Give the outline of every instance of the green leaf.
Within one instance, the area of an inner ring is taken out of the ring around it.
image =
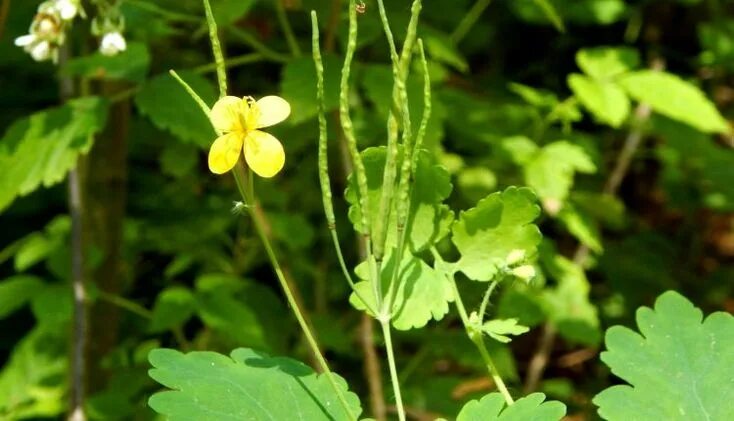
[[[680,121],[706,133],[727,133],[730,129],[726,121],[713,104],[698,87],[670,73],[650,70],[642,70],[627,74],[619,80],[621,84],[631,97],[642,103],[648,104],[654,111],[672,119]]]
[[[411,193],[411,205],[406,226],[407,242],[413,252],[424,250],[439,241],[447,235],[454,215],[449,208],[442,203],[451,193],[452,187],[449,174],[443,166],[435,165],[428,151],[420,151]],[[365,149],[362,153],[368,182],[371,224],[374,227],[379,217],[379,205],[386,154],[386,147],[378,147]],[[345,197],[350,204],[349,217],[358,232],[364,232],[361,222],[361,213],[358,203],[356,179],[350,177]],[[386,249],[397,245],[397,230],[396,211],[393,207],[387,227]],[[398,169],[402,161],[402,153],[398,160]]]
[[[591,302],[589,297],[590,285],[582,268],[556,252],[549,243],[544,243],[540,254],[543,267],[558,284],[554,287],[545,289],[542,294],[545,309],[549,319],[557,328],[561,336],[572,342],[593,346],[598,344],[601,339],[597,310]]]
[[[97,52],[91,55],[77,58],[70,60],[61,70],[62,74],[81,77],[116,80],[124,80],[141,83],[147,75],[150,63],[150,55],[146,45],[142,43],[133,42],[128,44],[126,50],[114,56],[108,56]]]
[[[0,373],[0,412],[6,420],[59,418],[68,408],[67,386],[65,380],[68,375],[68,339],[65,334],[66,329],[50,328],[40,326],[33,329],[17,343]]]
[[[212,10],[215,19],[218,25],[223,27],[232,24],[246,16],[255,4],[257,0],[211,0]]]
[[[316,87],[316,71],[311,57],[303,57],[290,60],[283,69],[280,88],[283,98],[290,103],[292,111],[289,121],[293,124],[301,123],[317,116],[318,110]],[[337,108],[339,103],[340,71],[342,64],[338,58],[332,55],[327,54],[323,56],[324,70],[325,107],[327,112]]]
[[[586,213],[572,205],[565,205],[558,215],[558,218],[565,226],[572,235],[594,252],[601,253],[603,250],[601,234],[598,227],[593,219]]]
[[[43,232],[35,232],[22,239],[19,247],[15,255],[14,265],[16,272],[22,272],[46,258],[56,250],[63,246],[71,227],[71,221],[68,216],[64,215],[55,218],[47,224]]]
[[[194,170],[199,160],[199,151],[197,147],[193,145],[180,142],[167,142],[159,158],[162,172],[175,177],[180,178]]]
[[[478,281],[489,281],[495,276],[510,252],[514,250],[523,250],[526,256],[533,256],[541,239],[540,230],[532,223],[540,212],[531,189],[511,187],[502,192],[496,192],[481,200],[474,208],[462,212],[452,228],[452,240],[461,254],[461,258],[457,263],[457,268],[471,279]]]
[[[339,387],[346,397],[353,417],[347,415],[326,377],[317,374],[309,367],[297,361],[282,357],[273,357],[245,348],[233,350],[229,357],[213,352],[193,352],[185,354],[169,349],[155,349],[149,355],[149,359],[154,368],[148,372],[152,378],[172,390],[154,394],[149,400],[150,407],[171,421],[188,420],[210,421],[257,419],[282,420],[292,419],[315,420],[348,420],[362,413],[358,396],[348,391],[346,381],[334,373]]]
[[[731,418],[732,412],[731,402],[734,398],[734,352],[734,317],[730,314],[722,312],[713,313],[704,320],[701,311],[684,297],[673,291],[668,291],[657,298],[654,309],[643,307],[637,310],[636,317],[639,333],[622,326],[610,327],[605,336],[606,351],[601,354],[602,361],[610,367],[613,373],[630,384],[612,386],[596,396],[593,401],[599,408],[599,414],[606,420],[654,419],[667,420],[726,420]]]
[[[464,405],[456,420],[461,421],[559,421],[566,413],[566,408],[563,403],[556,401],[545,401],[545,395],[541,393],[534,393],[520,399],[510,406],[506,406],[505,400],[500,393],[489,393],[479,400],[473,400]]]
[[[512,340],[508,335],[516,336],[527,332],[530,328],[519,324],[517,319],[496,319],[485,322],[482,326],[481,330],[492,338],[503,343],[508,343]]]
[[[521,97],[525,102],[539,108],[551,108],[556,106],[559,102],[557,96],[552,92],[513,82],[508,85],[509,90]]]
[[[4,174],[0,178],[0,211],[6,207],[18,196],[25,196],[41,186],[49,187],[62,181],[70,169],[75,166],[78,155],[88,152],[94,140],[93,135],[104,127],[107,116],[107,102],[97,97],[87,97],[68,101],[64,106],[50,109],[33,114],[12,124],[0,141],[0,166]]]
[[[635,49],[627,47],[596,47],[594,48],[582,49],[577,52],[576,57],[577,64],[584,73],[594,79],[601,80],[606,80],[630,71],[640,66],[640,60],[639,53]]]
[[[23,306],[36,294],[43,283],[40,279],[34,276],[26,275],[17,275],[0,281],[0,319],[3,319]]]
[[[208,148],[216,136],[208,117],[203,112],[194,100],[170,74],[164,74],[152,78],[142,85],[134,101],[140,112],[148,116],[158,128],[169,131],[181,140],[193,143],[203,148]],[[180,72],[179,74],[207,104],[212,104],[216,98],[215,90],[211,82],[198,74],[191,72]]]
[[[449,312],[449,302],[453,302],[453,294],[451,285],[444,274],[433,269],[422,260],[407,252],[403,257],[398,276],[399,283],[392,311],[392,325],[399,330],[406,330],[423,327],[432,319],[439,321]],[[386,293],[395,268],[395,253],[391,252],[383,263],[381,277],[383,293]],[[367,281],[357,283],[356,288],[373,309],[377,307],[371,283]],[[361,279],[369,279],[369,271],[368,264],[364,262],[354,270]],[[350,301],[358,310],[366,310],[366,306],[353,292],[350,297]]]
[[[536,5],[541,9],[543,13],[550,22],[555,26],[557,30],[561,32],[565,32],[565,27],[562,19],[553,4],[550,0],[533,0]]]
[[[461,53],[453,43],[450,38],[439,32],[435,31],[429,31],[422,36],[424,40],[428,56],[434,60],[448,65],[454,68],[460,72],[465,73],[469,70],[469,66],[466,60]]]
[[[599,81],[583,75],[577,74],[571,74],[568,78],[568,82],[569,86],[582,105],[593,114],[596,119],[613,127],[617,128],[625,121],[630,111],[630,102],[627,96],[623,90],[617,86],[609,82]]]
[[[545,146],[524,166],[525,179],[528,185],[533,188],[544,203],[549,212],[554,213],[558,209],[547,205],[552,202],[556,202],[560,205],[566,200],[573,183],[575,172],[592,173],[596,171],[596,166],[583,148],[567,141],[556,141]]]
[[[169,287],[158,294],[154,307],[149,331],[153,333],[160,332],[183,325],[195,312],[196,304],[194,296],[189,289],[182,287]]]
[[[212,274],[199,277],[196,282],[196,311],[204,323],[215,332],[224,345],[245,344],[261,349],[277,351],[285,349],[285,343],[288,339],[288,319],[281,316],[287,311],[278,297],[270,288],[228,275],[218,275]]]

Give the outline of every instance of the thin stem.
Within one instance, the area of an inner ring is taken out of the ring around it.
[[[283,0],[274,0],[276,9],[276,13],[283,32],[285,36],[290,49],[293,56],[298,57],[301,55],[301,50],[298,44],[289,20],[288,19],[285,9],[283,5]]]
[[[278,259],[271,244],[265,229],[265,222],[262,214],[256,211],[256,199],[245,174],[244,166],[241,161],[234,167],[233,174],[239,191],[244,201],[249,214],[251,218],[281,287],[292,310],[306,338],[307,342],[321,369],[325,374],[329,382],[350,419],[355,420],[355,416],[353,415],[344,395],[327,363],[303,314],[287,281]]]
[[[215,60],[217,72],[217,78],[219,86],[219,94],[220,98],[226,96],[227,92],[227,82],[225,61],[218,35],[218,29],[213,14],[209,0],[203,0],[212,48],[213,53]]]
[[[454,274],[454,270],[452,267],[451,270],[445,271],[445,275],[452,287],[456,306],[465,329],[469,338],[476,346],[484,362],[489,374],[508,405],[514,404],[514,400],[510,394],[495,365],[484,343],[482,333],[473,328],[458,288]],[[432,246],[431,251],[438,266],[447,267],[446,263],[436,249]]]
[[[125,3],[143,10],[145,10],[159,15],[170,20],[173,20],[198,23],[201,22],[201,17],[186,14],[178,12],[174,12],[156,5],[152,2],[137,0],[125,0]]]
[[[190,95],[196,102],[207,117],[210,115],[210,108],[200,96],[173,70],[169,70],[169,72],[182,86]]]
[[[153,312],[135,302],[115,294],[109,293],[99,289],[96,294],[100,299],[114,305],[140,317],[149,320],[153,318]]]
[[[370,315],[363,313],[361,318],[360,333],[360,341],[365,359],[364,364],[364,374],[367,380],[370,397],[370,404],[372,411],[372,416],[378,421],[384,421],[386,418],[386,405],[385,405],[380,362],[375,348],[374,341],[373,320]]]
[[[486,313],[486,309],[488,305],[490,296],[499,283],[498,281],[492,280],[484,296],[478,312],[479,317],[478,320],[483,323]]]
[[[251,47],[256,52],[269,59],[278,62],[286,62],[290,59],[288,55],[284,54],[272,49],[258,39],[247,31],[237,27],[228,27],[226,30],[233,36]]]
[[[492,0],[478,0],[470,9],[457,26],[450,36],[451,40],[456,44],[460,43],[467,34],[474,26],[479,18],[490,4]]]
[[[71,275],[73,295],[73,329],[71,375],[71,413],[69,419],[73,421],[86,421],[86,415],[84,410],[86,386],[86,353],[88,334],[86,293],[84,240],[83,236],[85,220],[83,201],[83,184],[80,167],[84,164],[81,158],[76,166],[70,171],[68,181],[68,203],[71,220]],[[63,102],[71,99],[75,94],[74,80],[70,77],[66,76],[60,79],[60,97]],[[61,47],[60,56],[60,67],[69,59],[69,45]]]
[[[394,394],[395,394],[396,405],[398,416],[400,421],[405,421],[405,411],[403,405],[399,380],[396,365],[391,335],[390,321],[383,319],[380,322],[385,342],[385,347],[387,355],[390,375]]]
[[[233,67],[255,63],[264,61],[269,59],[262,54],[257,52],[255,53],[249,53],[234,57],[228,58],[224,66],[229,69]],[[195,73],[204,74],[202,73],[217,72],[217,67],[216,63],[209,63],[195,67],[191,70]]]

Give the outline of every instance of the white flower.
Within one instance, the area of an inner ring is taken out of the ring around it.
[[[79,12],[79,6],[78,1],[74,0],[56,0],[54,7],[58,12],[62,20],[72,20]]]
[[[14,42],[16,46],[22,47],[26,47],[35,42],[37,39],[36,35],[32,34],[28,34],[16,38]]]
[[[100,45],[99,50],[103,55],[112,56],[126,50],[126,43],[125,39],[120,32],[116,31],[114,32],[110,32],[105,34],[102,39]]]
[[[29,45],[30,49],[30,54],[34,60],[39,61],[44,61],[50,59],[52,56],[52,49],[50,43],[47,41],[41,41],[32,46]]]

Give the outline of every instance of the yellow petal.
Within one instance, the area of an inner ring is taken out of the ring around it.
[[[235,132],[226,134],[217,138],[211,146],[208,157],[209,170],[216,174],[221,174],[225,173],[233,168],[239,158],[243,145],[243,134]]]
[[[259,108],[258,118],[254,122],[255,126],[250,128],[253,129],[268,127],[284,121],[290,114],[291,110],[290,104],[283,98],[276,96],[266,96],[256,102],[257,106],[252,108]]]
[[[243,123],[244,117],[249,111],[249,107],[246,101],[240,98],[232,96],[225,96],[217,101],[211,109],[210,119],[214,127],[218,132],[227,133],[237,131],[244,131]]]
[[[245,140],[244,153],[246,161],[250,168],[257,174],[262,177],[269,178],[274,176],[283,168],[285,160],[285,155],[283,147],[279,141],[273,136],[267,133],[255,130],[248,133]]]

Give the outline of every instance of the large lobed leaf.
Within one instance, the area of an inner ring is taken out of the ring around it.
[[[77,157],[88,152],[93,142],[93,135],[104,127],[107,116],[107,102],[98,97],[86,97],[69,101],[63,106],[42,111],[17,121],[10,127],[0,141],[0,167],[3,173],[0,179],[0,210],[4,209],[18,196],[27,195],[41,186],[48,187],[62,181],[68,172],[76,165]]]
[[[151,377],[172,390],[156,393],[149,400],[150,407],[171,421],[182,420],[215,421],[238,420],[352,420],[345,412],[326,377],[315,373],[311,368],[297,361],[282,357],[271,357],[250,349],[240,348],[231,352],[230,357],[212,352],[193,352],[186,354],[170,349],[154,349],[149,355],[149,359],[154,368],[149,371]],[[360,401],[356,395],[348,391],[346,382],[340,376],[334,375],[349,404],[353,417],[361,413]]]
[[[563,403],[556,401],[545,401],[545,395],[541,393],[534,393],[518,400],[511,406],[507,407],[504,399],[500,393],[495,392],[489,394],[478,400],[472,400],[465,405],[457,417],[457,421],[558,421],[566,414],[566,408]]]
[[[452,229],[452,240],[461,254],[461,258],[457,263],[457,268],[471,279],[479,281],[490,281],[498,271],[498,266],[503,265],[509,253],[514,250],[524,250],[526,256],[533,256],[541,239],[540,230],[532,223],[540,212],[535,196],[530,189],[511,187],[502,192],[493,193],[479,202],[475,208],[462,212]]]
[[[616,326],[608,329],[605,340],[607,350],[601,354],[601,360],[610,367],[613,373],[630,384],[613,386],[599,393],[593,401],[599,408],[599,414],[607,420],[734,420],[734,381],[734,316],[719,311],[702,320],[702,312],[680,294],[669,290],[656,300],[654,309],[643,307],[638,310],[636,318],[640,334],[626,327]]]

